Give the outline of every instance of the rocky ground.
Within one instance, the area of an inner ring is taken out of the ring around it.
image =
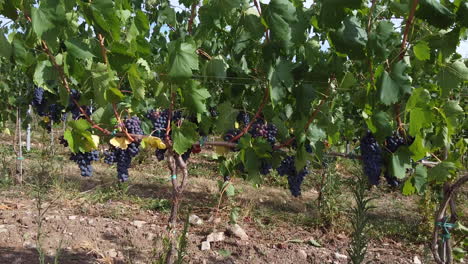
[[[156,263],[164,247],[169,206],[170,188],[163,165],[150,160],[132,168],[130,184],[122,190],[114,186],[114,169],[97,163],[95,174],[91,179],[81,178],[75,165],[63,159],[47,161],[59,165],[53,173],[53,180],[39,196],[35,181],[31,180],[24,186],[3,186],[0,190],[0,264],[30,264],[39,263],[39,252],[43,252],[47,263],[54,263],[55,258],[61,263]],[[239,193],[233,198],[219,200],[218,176],[213,163],[203,157],[194,161],[190,167],[191,177],[181,211],[179,221],[181,230],[190,211],[190,225],[187,236],[188,244],[184,260],[188,263],[349,263],[347,251],[350,241],[349,220],[344,212],[333,225],[326,227],[317,220],[316,206],[317,192],[310,183],[305,186],[303,197],[298,199],[290,196],[287,189],[276,183],[255,187],[239,179],[232,180]],[[380,189],[371,191],[378,197],[374,204],[378,207],[372,211],[373,229],[365,263],[431,263],[425,234],[419,233],[423,218],[416,213],[417,205],[414,198],[401,196],[400,192]],[[26,171],[33,180],[41,161],[30,160],[26,165]],[[237,226],[229,223],[229,215],[233,207],[240,208]],[[343,211],[347,210],[352,205],[350,193],[343,195]]]

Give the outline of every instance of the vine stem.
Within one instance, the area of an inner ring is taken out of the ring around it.
[[[375,8],[377,0],[372,0],[369,16],[367,28],[367,34],[369,35],[371,30],[372,24],[372,18],[373,20],[372,14]],[[368,57],[368,61],[370,76],[371,82],[373,87],[375,84],[375,80],[373,68],[373,62],[371,58],[372,57]]]
[[[418,5],[419,0],[413,0],[413,4],[410,13],[406,22],[406,24],[402,42],[399,55],[399,60],[403,60],[407,49],[407,42],[410,29],[413,23],[414,18],[416,9]],[[395,116],[399,130],[402,130],[402,123],[400,110],[401,106],[400,102],[394,105]]]
[[[128,132],[123,123],[121,119],[121,117],[117,110],[117,107],[115,103],[112,104],[113,108],[114,114],[117,120],[119,129],[122,131],[123,131],[124,135],[132,142],[136,140],[128,133]]]
[[[104,36],[103,38],[102,34],[98,34],[99,44],[100,44],[102,56],[105,64],[108,65],[107,51],[104,44]]]
[[[245,127],[239,134],[232,138],[229,142],[235,142],[245,134],[246,134],[257,118],[259,118],[268,100],[269,96],[269,84],[265,85],[264,96],[260,105],[254,117]]]
[[[189,35],[192,35],[193,24],[195,16],[196,8],[198,4],[198,0],[197,2],[194,2],[191,7],[191,14],[190,18],[188,22],[188,31]]]
[[[43,40],[41,42],[43,50],[47,55],[52,63],[54,67],[57,71],[58,72],[63,85],[69,94],[71,94],[71,90],[69,84],[62,67],[58,64],[55,58],[48,47],[47,43]],[[107,135],[111,135],[111,132],[106,129],[101,127],[93,121],[75,98],[71,97],[72,102],[76,105],[85,118],[92,126],[92,127],[97,129],[101,132]]]
[[[451,252],[446,252],[450,254],[449,255],[448,261],[442,260],[439,251],[439,245],[438,240],[440,228],[437,224],[438,222],[442,222],[445,216],[445,213],[450,204],[452,211],[452,217],[451,221],[455,224],[456,218],[454,214],[454,203],[452,199],[454,195],[460,187],[468,181],[468,174],[465,174],[460,178],[453,184],[451,186],[448,184],[444,186],[444,198],[436,214],[435,219],[435,223],[432,238],[431,250],[436,263],[441,264],[445,264],[452,263],[451,256]],[[446,241],[446,246],[450,247],[449,241]]]

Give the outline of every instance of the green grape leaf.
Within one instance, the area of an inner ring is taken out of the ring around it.
[[[53,14],[51,14],[50,10],[45,8],[41,6],[37,8],[33,7],[31,10],[31,14],[32,24],[33,29],[39,38],[41,38],[44,32],[46,32],[55,28],[55,26],[53,18]]]
[[[223,57],[219,55],[214,57],[206,63],[204,73],[205,71],[206,78],[215,78],[222,79],[226,77],[226,72],[229,67],[229,66]]]
[[[163,8],[158,14],[157,22],[163,24],[168,24],[174,27],[177,25],[176,14],[173,8],[167,6]]]
[[[216,131],[221,134],[221,133],[225,133],[228,129],[232,128],[236,119],[238,112],[237,110],[233,108],[230,101],[228,101],[221,103],[217,108],[219,114],[215,124]]]
[[[175,41],[168,44],[169,51],[168,66],[169,71],[168,74],[170,77],[179,78],[186,78],[192,76],[192,70],[198,70],[198,57],[196,53],[196,48],[194,42],[187,42]]]
[[[411,110],[410,115],[409,133],[412,135],[416,135],[419,134],[420,130],[423,128],[430,126],[434,119],[433,115],[430,109],[424,108],[415,108]]]
[[[427,156],[428,150],[425,145],[424,142],[424,140],[422,136],[418,134],[419,135],[415,135],[414,134],[415,138],[414,142],[410,145],[409,150],[411,151],[413,160],[419,160]]]
[[[82,59],[90,59],[96,56],[94,56],[94,55],[89,48],[89,45],[86,45],[80,41],[76,39],[71,39],[66,41],[65,40],[65,44],[69,53],[77,58]]]
[[[131,87],[134,93],[136,98],[140,100],[144,100],[145,98],[145,89],[146,85],[144,81],[142,79],[136,65],[132,64],[129,69],[127,73],[128,75],[128,79]]]
[[[272,101],[276,103],[280,101],[285,98],[287,91],[294,85],[294,80],[291,72],[294,67],[293,63],[288,61],[280,60],[275,67],[271,73],[269,77],[271,85],[270,86],[270,96]]]
[[[375,31],[371,31],[369,35],[369,47],[372,53],[379,58],[384,59],[388,58],[388,57],[394,48],[395,44],[399,39],[395,31],[393,22],[387,21],[379,21]]]
[[[430,53],[431,51],[429,46],[427,42],[425,41],[420,41],[415,45],[413,47],[413,51],[417,59],[422,61],[429,60],[430,58]]]
[[[88,130],[90,127],[91,129],[91,124],[85,119],[79,119],[75,121],[75,120],[69,122],[68,125],[75,131],[77,131],[82,132]]]
[[[411,154],[407,147],[401,146],[400,146],[396,152],[392,154],[391,155],[391,171],[392,175],[393,175],[399,179],[401,179],[405,178],[406,174],[406,169],[412,168],[411,167]]]
[[[172,126],[172,134],[174,142],[173,148],[180,155],[184,153],[189,149],[191,148],[193,144],[197,142],[199,138],[196,125],[190,122],[186,121],[184,121],[180,127],[174,126]]]
[[[373,115],[372,116],[370,120],[371,124],[369,127],[374,135],[378,140],[378,141],[382,141],[384,140],[386,136],[391,135],[394,130],[393,126],[393,122],[392,119],[388,113],[381,111],[380,111]]]
[[[412,182],[413,178],[410,178],[406,180],[403,187],[402,192],[403,195],[411,195],[415,193],[416,189]]]
[[[256,154],[254,149],[252,148],[248,148],[241,151],[243,155],[242,160],[246,170],[247,170],[248,174],[247,180],[257,184],[261,183],[261,179],[259,176],[259,172],[260,160]]]
[[[207,111],[205,101],[211,96],[209,92],[206,88],[202,87],[198,81],[190,80],[185,83],[185,84],[182,90],[182,96],[184,100],[184,105],[193,111],[199,113],[203,113]]]
[[[4,57],[4,58],[8,59],[11,57],[12,53],[12,47],[3,33],[3,32],[0,31],[0,56]]]
[[[379,95],[381,102],[386,105],[390,105],[395,103],[399,101],[400,96],[406,93],[411,93],[412,89],[411,85],[411,81],[409,77],[405,72],[408,66],[407,64],[401,61],[394,65],[390,74],[388,74],[385,70],[381,76],[380,81]]]
[[[291,29],[291,23],[295,22],[297,21],[296,10],[294,6],[290,1],[286,0],[271,0],[268,5],[262,5],[262,16],[271,32],[270,36],[271,40],[275,42],[279,42],[282,47],[288,47],[292,44],[291,41],[292,36]]]
[[[346,16],[345,8],[358,9],[362,4],[362,0],[325,0],[327,1],[322,1],[322,3],[319,18],[319,22],[320,27],[325,28],[330,27],[334,28],[339,27],[340,23]]]
[[[384,71],[381,77],[380,84],[379,95],[380,101],[386,105],[391,105],[399,101],[400,91],[398,84],[392,79],[388,73],[389,72]]]
[[[452,162],[443,161],[434,167],[428,170],[428,181],[433,182],[437,184],[441,184],[445,182],[450,179],[451,179],[452,175],[454,175],[456,171],[456,165]]]
[[[115,92],[109,91],[112,88],[117,88],[116,80],[118,79],[115,71],[113,71],[103,63],[98,63],[93,65],[92,70],[93,68],[91,75],[92,77],[88,85],[91,85],[94,92],[94,98],[96,102],[99,106],[103,106],[110,102],[117,102],[115,96],[120,97]],[[113,96],[109,96],[110,92]]]
[[[442,90],[442,97],[448,97],[453,89],[459,86],[462,81],[468,81],[468,68],[462,60],[458,60],[454,62],[444,65],[438,74],[438,83]]]
[[[366,32],[361,26],[360,22],[358,18],[354,16],[350,17],[346,17],[341,28],[340,28],[335,32],[330,33],[331,44],[335,47],[338,52],[347,54],[350,58],[355,59],[361,59],[365,58],[365,50],[367,43],[368,37]]]
[[[452,25],[455,21],[455,14],[454,14],[437,0],[420,0],[418,9],[415,14],[415,16],[426,21],[428,23],[433,26],[444,29]]]
[[[415,187],[418,194],[419,194],[423,193],[425,185],[427,182],[427,170],[425,166],[421,164],[418,164],[415,169],[414,182],[414,187]]]
[[[428,106],[428,102],[432,101],[431,100],[431,97],[428,91],[428,90],[425,89],[421,87],[420,88],[416,88],[411,95],[405,107],[408,112],[418,107],[423,108],[427,108]]]

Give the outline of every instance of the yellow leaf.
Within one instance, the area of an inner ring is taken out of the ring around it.
[[[144,144],[149,146],[153,148],[162,149],[166,149],[166,145],[164,144],[160,138],[152,136],[148,136],[142,140]]]
[[[239,123],[237,122],[235,122],[234,127],[237,129],[239,129]]]
[[[115,137],[110,140],[110,144],[116,147],[123,149],[127,149],[128,145],[131,143],[127,138],[123,137]]]
[[[91,136],[96,148],[98,147],[100,139],[100,137],[96,135],[93,135]]]
[[[229,153],[230,151],[231,150],[227,147],[223,146],[214,146],[214,151],[215,149],[216,154],[223,156]]]
[[[50,121],[49,117],[48,116],[44,116],[46,117],[43,117],[43,121],[46,123],[49,123]]]

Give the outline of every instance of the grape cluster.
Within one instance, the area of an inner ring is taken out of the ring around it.
[[[305,176],[309,174],[308,164],[301,170],[298,173],[295,166],[295,158],[292,156],[288,156],[284,159],[283,159],[280,165],[277,169],[278,173],[282,176],[287,175],[288,177],[288,183],[291,194],[295,197],[301,196],[301,186]]]
[[[261,174],[263,175],[267,175],[270,171],[272,168],[272,164],[270,163],[266,160],[261,160],[260,171]]]
[[[117,174],[119,181],[124,182],[129,179],[129,174],[128,170],[131,165],[132,158],[139,154],[140,141],[135,141],[127,145],[127,149],[124,149],[113,147],[109,150],[104,152],[104,162],[108,164],[117,164]],[[141,122],[138,117],[132,117],[124,120],[125,127],[129,133],[139,135],[143,134],[141,127]]]
[[[159,161],[160,161],[164,160],[166,149],[156,149],[155,154],[158,160]]]
[[[260,119],[255,121],[252,125],[249,131],[249,132],[254,138],[261,137],[265,138],[269,143],[273,145],[276,141],[276,136],[278,132],[278,131],[277,127],[273,124],[269,123],[270,124],[264,124],[266,123],[262,120]]]
[[[370,185],[378,185],[380,180],[380,176],[382,168],[383,163],[382,152],[379,145],[371,132],[367,132],[365,136],[361,139],[360,146],[361,150],[361,154],[363,161],[363,169],[365,174],[368,178]]]
[[[69,145],[67,141],[67,140],[64,139],[64,136],[60,136],[59,139],[59,143],[65,147],[68,147]]]
[[[214,118],[218,117],[219,114],[217,110],[213,107],[212,107],[209,109],[210,115],[213,119]]]
[[[250,123],[250,115],[246,112],[243,111],[239,112],[236,118],[237,122],[241,125],[245,125],[244,126]]]
[[[141,126],[141,122],[139,118],[135,116],[132,117],[125,120],[124,119],[124,124],[129,134],[143,135],[144,134],[142,129]]]
[[[91,162],[99,160],[99,151],[93,150],[95,151],[87,152],[81,152],[74,154],[71,155],[70,160],[74,161],[79,167],[81,172],[81,176],[88,177],[92,176],[92,169]]]
[[[395,133],[391,136],[386,138],[385,142],[386,148],[386,150],[390,152],[391,153],[395,153],[400,146],[405,145],[405,139],[397,133]]]
[[[147,112],[146,117],[152,122],[154,131],[152,135],[163,139],[166,134],[166,131],[168,123],[168,116],[169,110],[159,111],[152,109]]]
[[[73,120],[78,120],[76,119],[84,118],[80,109],[79,108],[73,101],[73,100],[78,102],[81,97],[81,95],[79,91],[75,89],[71,89],[70,97],[70,101],[68,107],[68,111],[70,111],[72,115]],[[81,106],[81,108],[85,111],[88,116],[92,114],[91,108],[87,106]]]
[[[45,116],[46,114],[46,109],[47,103],[45,98],[44,97],[44,89],[39,87],[35,87],[33,94],[32,104],[39,116]]]
[[[52,104],[48,106],[50,107],[49,108],[48,115],[51,121],[52,119],[54,123],[60,123],[60,122],[62,119],[62,113],[63,107],[60,105],[56,104]]]
[[[224,140],[226,141],[230,141],[239,134],[242,132],[238,129],[231,129],[227,131],[223,137]],[[239,141],[237,140],[235,141],[233,142],[236,143]]]

